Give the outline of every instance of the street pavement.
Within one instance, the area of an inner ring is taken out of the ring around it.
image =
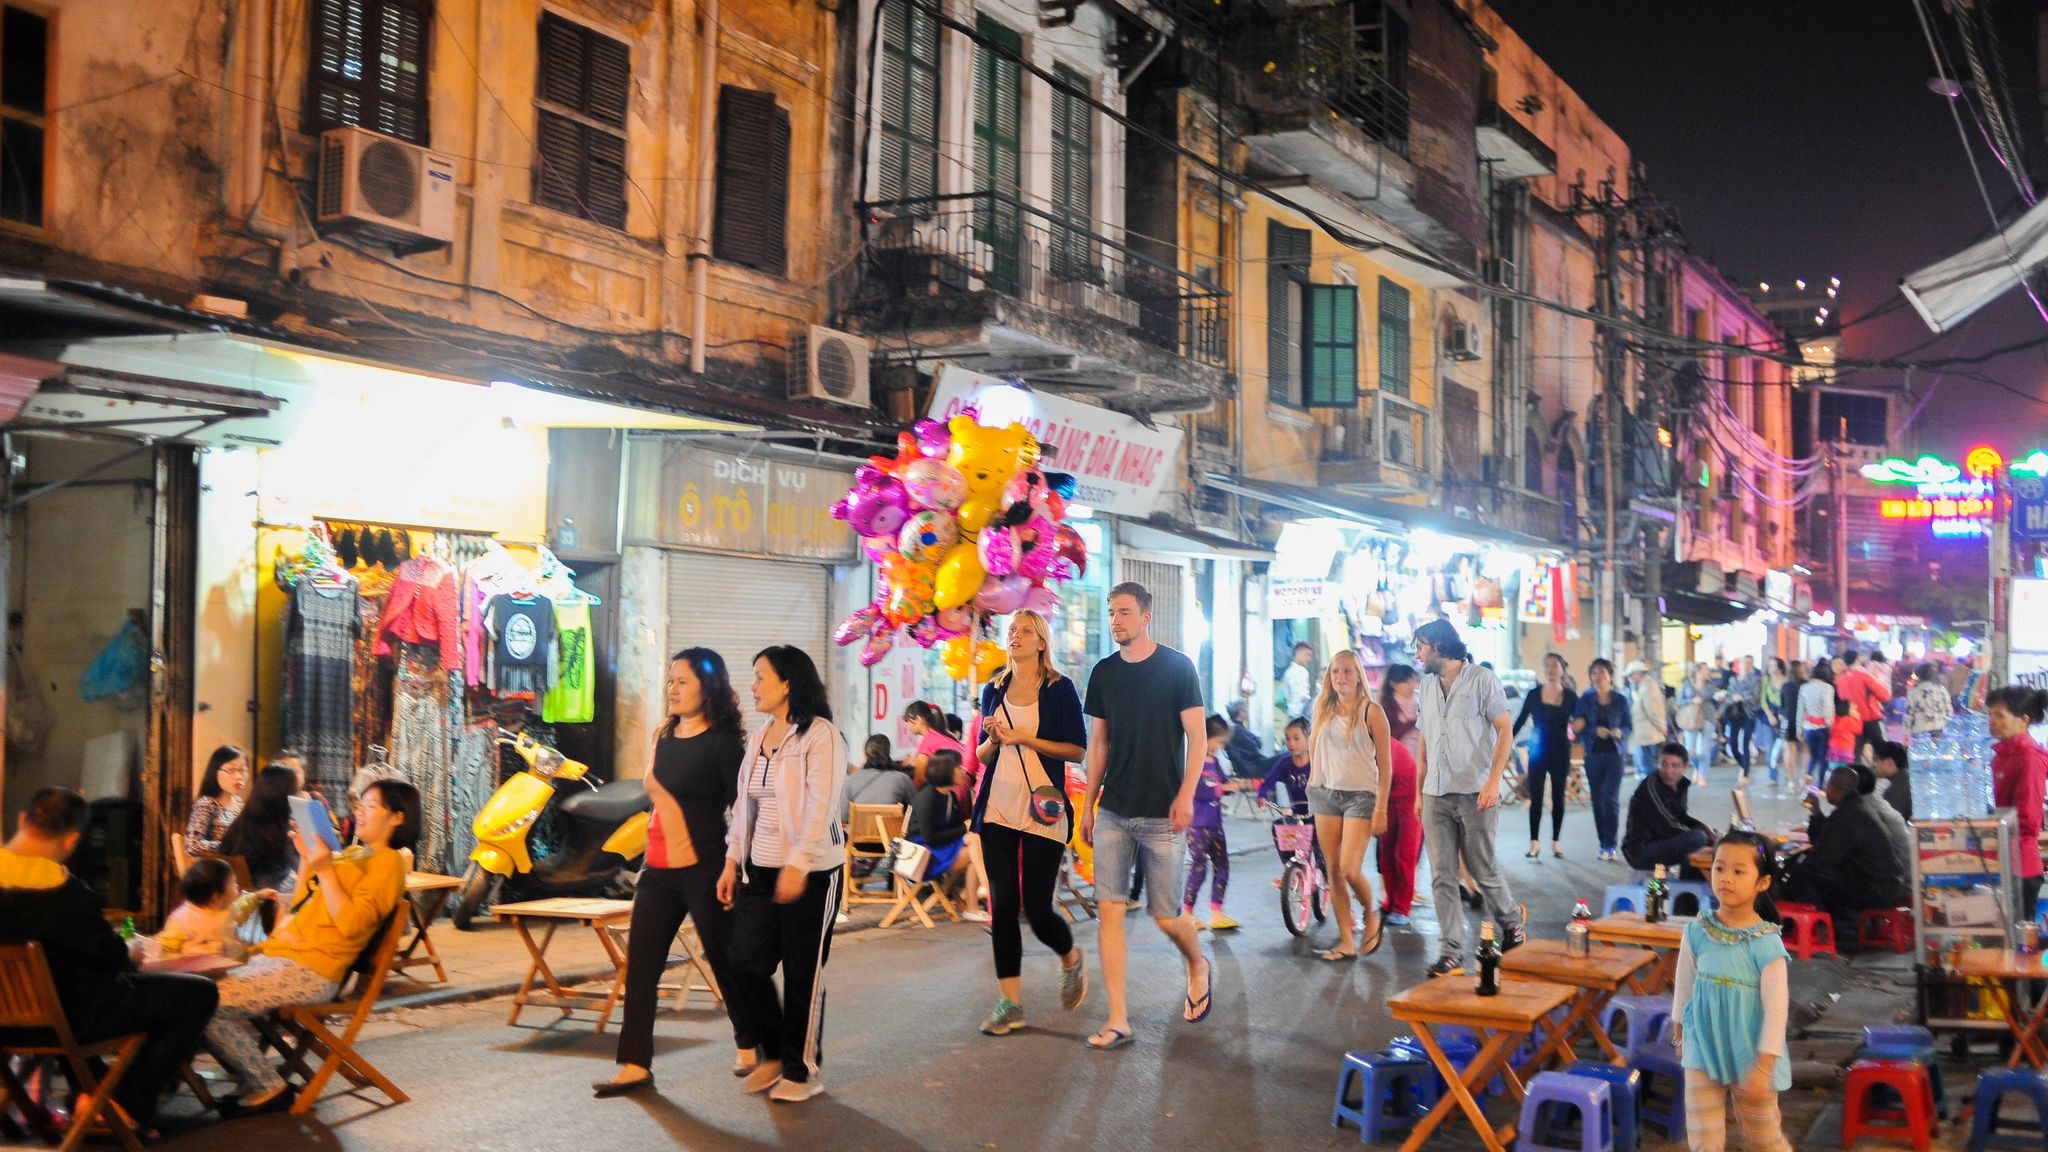
[[[1378,955],[1351,963],[1324,963],[1313,955],[1335,932],[1295,941],[1281,923],[1274,881],[1279,869],[1263,822],[1231,820],[1232,877],[1227,904],[1242,930],[1202,937],[1216,967],[1215,1010],[1198,1026],[1179,1019],[1184,978],[1171,947],[1153,925],[1132,917],[1131,1000],[1138,1042],[1117,1053],[1094,1053],[1081,1044],[1105,1012],[1099,988],[1071,1015],[1057,1012],[1055,960],[1026,935],[1025,1000],[1032,1028],[998,1040],[976,1031],[996,997],[986,934],[977,924],[856,931],[836,938],[829,966],[823,1097],[793,1107],[742,1094],[728,1070],[732,1056],[725,1019],[700,993],[685,1013],[663,1012],[656,1030],[658,1092],[604,1102],[591,1097],[589,1083],[611,1075],[616,1028],[596,1037],[586,1015],[563,1021],[553,1010],[529,1010],[519,1027],[507,1027],[505,998],[384,1011],[367,1028],[362,1051],[413,1097],[395,1108],[376,1096],[329,1095],[308,1118],[272,1114],[195,1127],[163,1145],[168,1150],[477,1148],[525,1150],[608,1148],[1057,1149],[1336,1148],[1357,1146],[1359,1133],[1327,1124],[1335,1073],[1344,1050],[1378,1047],[1403,1030],[1384,1013],[1383,999],[1421,980],[1435,954],[1434,917],[1419,904],[1413,930],[1390,929]],[[1578,805],[1566,816],[1567,859],[1525,860],[1526,809],[1504,809],[1498,843],[1510,883],[1530,908],[1534,935],[1557,937],[1577,895],[1597,904],[1605,884],[1626,881],[1626,866],[1595,863],[1590,811]],[[1845,966],[1817,961],[1795,981],[1795,1002],[1828,1000],[1816,987],[1844,987]],[[1798,1145],[1832,1094],[1794,1091],[1786,1099],[1789,1132]],[[1711,824],[1726,823],[1730,771],[1714,788],[1694,791],[1694,811]],[[1460,1116],[1430,1142],[1434,1149],[1478,1148]],[[1764,801],[1757,814],[1765,826],[1798,815],[1794,804]],[[1096,979],[1095,924],[1086,921],[1075,931]],[[1651,1138],[1647,1150],[1678,1148]]]

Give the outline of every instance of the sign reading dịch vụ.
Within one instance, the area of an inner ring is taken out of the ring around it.
[[[1110,514],[1144,519],[1152,514],[1160,493],[1171,478],[1184,433],[1176,426],[1149,427],[1115,411],[1033,390],[1026,394],[1029,408],[1015,416],[1053,454],[1042,467],[1076,476],[1076,503]],[[1013,398],[1017,390],[998,378],[948,364],[940,369],[928,411],[933,418],[947,420],[974,404],[983,393],[996,389]]]
[[[759,452],[653,438],[634,439],[629,449],[628,538],[635,541],[755,555],[850,563],[859,557],[858,542],[848,525],[831,517],[831,508],[851,484],[850,471],[775,458]]]

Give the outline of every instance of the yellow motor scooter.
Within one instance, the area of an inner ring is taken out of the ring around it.
[[[450,913],[458,930],[468,930],[479,912],[490,903],[572,895],[627,895],[648,842],[648,799],[641,781],[619,781],[599,786],[589,779],[587,766],[523,732],[498,738],[522,757],[527,767],[504,781],[472,822],[477,842]]]

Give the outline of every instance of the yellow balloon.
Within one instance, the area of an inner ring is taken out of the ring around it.
[[[1038,443],[1023,425],[1015,422],[1002,429],[986,428],[965,415],[952,418],[948,425],[953,437],[948,461],[961,472],[967,484],[967,499],[959,508],[959,526],[964,535],[978,534],[1002,507],[1003,489],[1017,472],[1036,463],[1041,451]]]
[[[973,651],[973,641],[968,636],[956,636],[945,641],[940,645],[943,666],[948,676],[956,680],[966,679],[969,674]]]
[[[1006,664],[1007,655],[1004,648],[995,642],[984,640],[978,644],[974,658],[974,670],[978,681],[987,682]]]
[[[973,542],[962,542],[949,551],[938,567],[935,583],[935,606],[940,610],[950,609],[967,603],[979,590],[986,578],[986,572]]]

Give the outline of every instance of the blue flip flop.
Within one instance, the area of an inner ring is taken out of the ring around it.
[[[1114,1028],[1105,1028],[1112,1038],[1108,1043],[1098,1044],[1092,1035],[1084,1041],[1085,1045],[1092,1050],[1101,1051],[1112,1051],[1129,1045],[1134,1042],[1133,1034],[1125,1030]]]
[[[1183,1018],[1189,1023],[1200,1023],[1208,1017],[1213,1006],[1213,982],[1214,978],[1213,961],[1205,956],[1205,981],[1207,987],[1203,996],[1198,999],[1191,996],[1186,997],[1186,1008],[1191,1011],[1195,1010],[1199,1002],[1200,1008],[1196,1015]]]

